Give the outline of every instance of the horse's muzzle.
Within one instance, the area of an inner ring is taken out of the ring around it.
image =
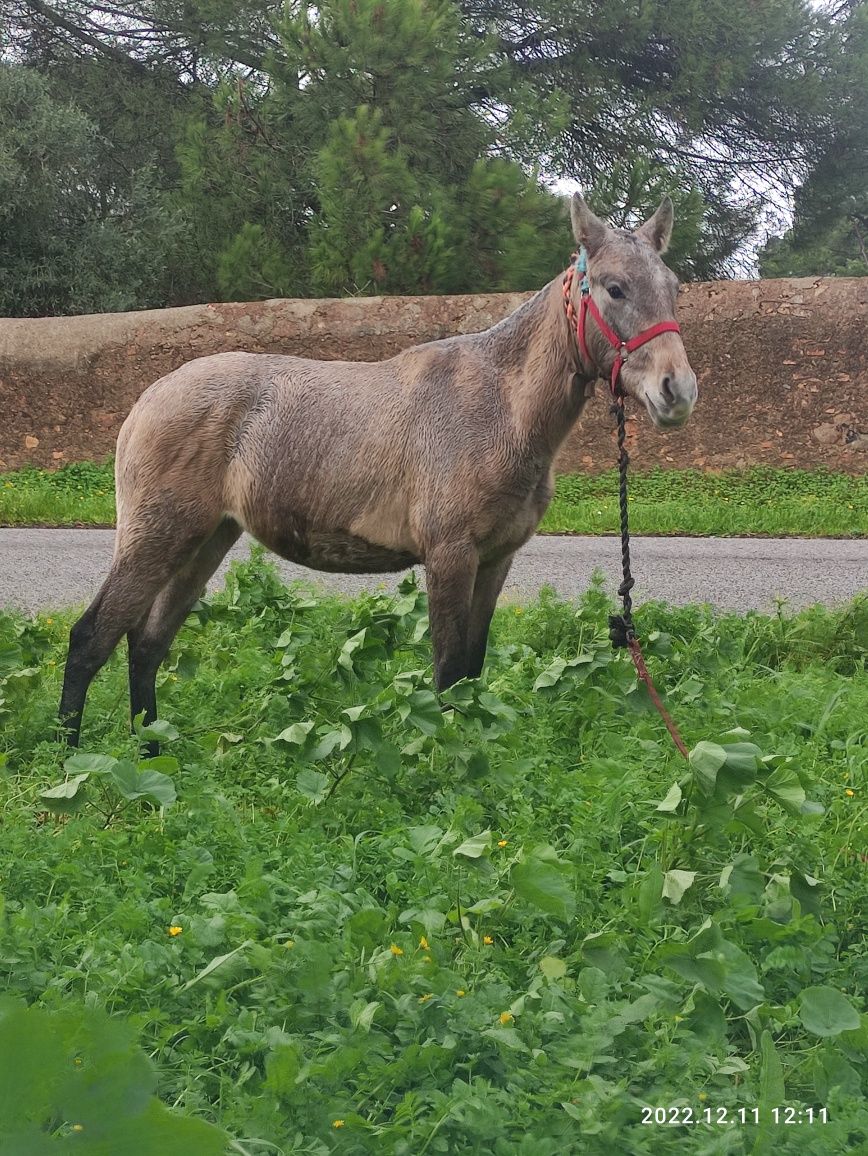
[[[644,399],[649,416],[658,428],[677,428],[683,426],[690,417],[697,399],[697,386],[696,377],[691,369],[677,373],[670,372],[663,375],[656,388],[644,389]]]

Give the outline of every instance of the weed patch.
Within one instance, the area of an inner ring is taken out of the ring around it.
[[[409,579],[397,597],[373,594],[349,603],[286,587],[260,558],[232,568],[225,592],[196,606],[159,678],[164,754],[143,760],[127,728],[125,655],[115,655],[93,686],[79,754],[64,752],[50,737],[70,616],[0,617],[0,795],[2,802],[0,969],[4,991],[69,1035],[68,1019],[90,1007],[127,1020],[156,1067],[160,1099],[189,1124],[219,1125],[240,1153],[486,1153],[509,1154],[844,1153],[868,1146],[868,957],[866,927],[868,756],[868,602],[795,616],[715,616],[708,608],[644,605],[638,614],[650,667],[692,750],[689,764],[678,756],[626,658],[607,644],[607,600],[596,587],[577,605],[553,598],[497,611],[486,678],[451,689],[443,712],[431,688],[425,597]],[[76,1120],[62,1104],[39,1127],[60,1139]],[[19,1046],[1,1012],[0,1053]]]

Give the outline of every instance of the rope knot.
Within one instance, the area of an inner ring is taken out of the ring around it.
[[[609,616],[609,638],[614,649],[627,648],[635,637],[635,632],[631,616],[626,615],[614,614]]]

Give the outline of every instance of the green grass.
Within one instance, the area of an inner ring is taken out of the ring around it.
[[[858,537],[868,535],[868,478],[824,471],[787,470],[757,467],[714,474],[691,470],[656,470],[630,474],[629,491],[631,531],[637,534],[723,536],[735,535]],[[612,470],[596,476],[570,475],[558,477],[555,495],[541,528],[552,533],[614,533],[619,527],[617,471]]]
[[[69,464],[53,472],[29,467],[0,475],[0,526],[105,526],[114,525],[116,515],[114,493],[113,461],[100,465],[90,462]]]
[[[636,534],[733,535],[861,537],[868,534],[868,478],[828,472],[758,468],[713,474],[692,470],[654,470],[630,475],[631,530]],[[87,463],[66,466],[55,472],[30,469],[0,475],[0,525],[112,525],[115,517],[112,466]],[[598,475],[565,475],[558,478],[556,495],[540,529],[544,533],[604,534],[618,532],[618,478],[615,470]]]
[[[125,657],[118,652],[92,686],[80,753],[69,762],[50,734],[71,615],[0,616],[0,986],[46,1017],[12,1020],[0,1004],[0,1072],[22,1073],[52,1029],[66,1042],[85,1006],[127,1020],[157,1067],[159,1095],[185,1129],[197,1118],[227,1129],[237,1153],[474,1153],[501,1156],[853,1153],[868,1147],[868,840],[868,603],[779,617],[715,615],[707,608],[644,606],[638,616],[650,667],[693,752],[689,766],[677,754],[624,656],[606,642],[607,601],[596,587],[576,606],[553,599],[498,611],[485,680],[453,688],[445,715],[432,694],[424,596],[408,581],[397,599],[374,594],[350,603],[282,587],[271,568],[257,560],[232,569],[226,590],[193,611],[159,680],[165,755],[142,761],[127,731]],[[150,1147],[85,1147],[90,1123],[143,1110],[154,1081],[141,1056],[109,1078],[100,1022],[51,1057],[90,1072],[87,1096],[55,1095],[19,1074],[16,1097],[0,1081],[0,1152],[49,1150],[2,1141],[15,1122],[82,1150],[195,1156],[215,1150],[191,1135]],[[829,1123],[775,1124],[772,1109],[828,1109]],[[655,1106],[699,1121],[682,1127],[641,1122]],[[81,1104],[91,1112],[75,1137],[68,1134]]]

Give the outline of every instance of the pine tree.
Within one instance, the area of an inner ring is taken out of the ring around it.
[[[762,276],[825,275],[868,276],[868,6],[854,2],[847,12],[846,20],[839,29],[838,51],[832,66],[826,64],[828,105],[826,137],[816,150],[809,175],[796,193],[794,226],[783,235],[770,238],[760,254],[759,263]]]

